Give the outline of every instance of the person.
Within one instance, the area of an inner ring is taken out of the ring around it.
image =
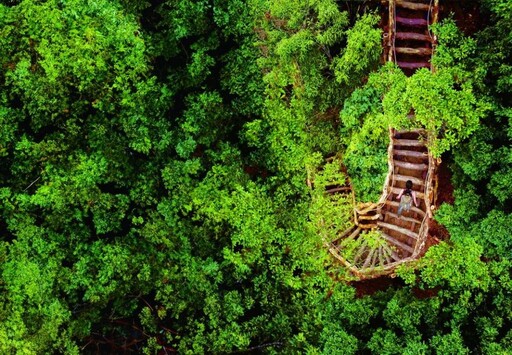
[[[418,207],[418,203],[417,203],[415,191],[411,190],[413,185],[411,180],[407,180],[406,183],[406,188],[401,191],[397,196],[397,200],[400,200],[400,202],[398,210],[398,217],[400,218],[402,213],[404,210],[408,212],[410,210],[412,202],[414,202],[414,206]]]

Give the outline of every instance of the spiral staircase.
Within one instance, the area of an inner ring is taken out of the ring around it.
[[[387,275],[393,275],[399,265],[417,260],[424,252],[429,230],[429,220],[432,216],[431,210],[435,203],[437,184],[436,168],[438,163],[429,152],[426,143],[429,139],[427,132],[421,129],[402,131],[389,129],[388,172],[379,202],[354,205],[353,225],[332,239],[324,241],[331,254],[351,271],[358,279],[367,279]],[[425,68],[432,70],[430,61],[435,45],[435,38],[430,34],[429,26],[437,21],[439,8],[438,0],[414,1],[389,0],[383,1],[383,5],[387,6],[389,15],[384,30],[384,60],[395,62],[407,75],[413,74],[416,69]],[[408,180],[412,181],[418,204],[399,217],[397,213],[399,202],[396,198]],[[345,186],[330,187],[329,194],[355,193]]]

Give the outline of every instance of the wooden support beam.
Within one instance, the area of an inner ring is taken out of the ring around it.
[[[406,244],[403,243],[398,241],[395,239],[385,234],[383,234],[382,237],[394,245],[410,253],[411,254],[413,253],[414,249]]]
[[[399,233],[407,236],[415,240],[419,239],[418,238],[418,234],[411,231],[405,228],[400,227],[390,223],[381,222],[377,222],[378,226],[384,228],[395,231]]]

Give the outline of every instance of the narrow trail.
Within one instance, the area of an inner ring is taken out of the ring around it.
[[[325,241],[332,255],[360,279],[368,279],[393,274],[398,265],[416,260],[423,254],[429,230],[429,219],[433,217],[431,211],[435,203],[437,187],[437,176],[436,171],[438,163],[429,152],[426,143],[429,139],[427,132],[421,129],[402,131],[390,129],[389,134],[390,139],[388,149],[388,172],[381,197],[377,203],[356,204],[354,195],[354,224],[331,241]],[[389,13],[388,23],[384,26],[384,55],[387,61],[393,61],[409,76],[418,68],[431,68],[430,60],[434,49],[435,39],[431,34],[428,26],[437,21],[439,5],[438,0],[412,1],[389,0],[382,3],[388,7]],[[412,183],[419,207],[414,206],[400,217],[396,214],[400,203],[396,198],[409,179]],[[329,193],[347,193],[346,186],[342,188],[330,187]]]

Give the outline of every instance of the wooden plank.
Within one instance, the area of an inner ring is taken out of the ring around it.
[[[396,39],[403,40],[426,41],[431,42],[432,42],[432,38],[428,35],[412,32],[398,32],[395,34],[396,38]]]
[[[338,187],[330,189],[325,191],[327,193],[333,193],[341,191],[345,191],[349,192],[351,191],[351,187],[345,186],[341,187]]]
[[[354,239],[358,236],[362,229],[359,227],[357,227],[349,236],[341,241],[340,246],[342,246],[346,245],[347,242]]]
[[[356,265],[356,264],[358,260],[362,255],[364,253],[364,249],[365,249],[367,244],[367,240],[364,240],[356,255],[355,255],[353,264]]]
[[[419,186],[423,186],[424,184],[424,180],[421,179],[416,177],[409,176],[397,174],[394,175],[394,180],[397,181],[405,182],[409,180],[414,184],[418,185]]]
[[[426,152],[421,152],[408,150],[402,149],[394,149],[393,151],[393,155],[409,157],[418,158],[428,158],[428,153]]]
[[[378,227],[377,224],[358,224],[359,227],[363,229],[373,229]]]
[[[400,227],[390,223],[381,222],[377,222],[378,226],[382,228],[386,228],[397,232],[407,236],[416,240],[418,239],[418,234],[411,231],[405,228]]]
[[[401,7],[407,9],[418,11],[428,11],[430,7],[429,4],[420,3],[401,0],[396,0],[396,3],[397,7]]]
[[[364,215],[373,210],[377,210],[379,206],[378,204],[374,203],[364,203],[366,204],[361,204],[359,207],[362,209],[357,209],[357,213],[360,215]]]
[[[390,257],[395,261],[399,261],[401,260],[397,253],[391,249],[388,245],[383,245],[383,247],[386,251],[387,252],[385,255],[386,258],[389,264],[391,262]]]
[[[355,225],[351,225],[350,227],[345,230],[345,231],[338,235],[340,236],[331,242],[333,244],[334,244],[340,240],[345,238],[350,233],[352,233],[357,226]]]
[[[393,144],[399,146],[408,146],[421,147],[425,147],[425,142],[415,139],[405,139],[393,138]]]
[[[394,194],[398,195],[403,189],[401,188],[396,187],[392,187],[391,190]],[[418,199],[424,199],[425,197],[424,193],[419,191],[415,191],[416,197]]]
[[[378,249],[375,249],[375,252],[372,258],[371,264],[371,268],[375,267],[375,266],[379,252],[381,248],[380,246]]]
[[[382,251],[383,247],[381,245],[379,248],[378,254],[379,264],[383,266],[384,264],[385,266],[385,262],[383,254],[383,249]]]
[[[393,238],[385,234],[382,234],[383,238],[385,239],[394,245],[412,254],[414,250],[413,248],[401,242],[400,242]]]
[[[411,206],[411,211],[418,213],[422,216],[424,217],[426,213],[422,210],[414,206]],[[398,208],[399,206],[399,202],[392,201],[388,200],[386,200],[385,204],[389,206],[390,206]]]
[[[366,268],[369,264],[370,265],[372,259],[376,251],[376,249],[372,249],[368,254],[367,258],[366,258],[364,263],[363,264],[362,268]]]
[[[420,164],[397,161],[396,161],[397,160],[393,161],[394,166],[396,166],[402,168],[413,170],[427,170],[428,166],[425,164]]]
[[[358,216],[358,220],[377,220],[381,218],[381,214],[377,214],[375,215],[364,215]]]
[[[396,134],[417,133],[415,134],[422,135],[426,133],[425,129],[421,128],[413,128],[415,129],[403,130],[396,130],[395,133]],[[407,118],[412,119],[416,116],[413,114],[409,114],[411,115],[407,115]]]
[[[401,220],[417,224],[421,224],[422,222],[422,220],[418,220],[413,218],[402,216],[401,215]],[[391,217],[396,218],[400,217],[396,214],[391,212],[387,212],[386,214]]]
[[[395,49],[396,53],[407,54],[411,55],[428,56],[432,54],[432,49],[430,48],[418,48],[400,47],[395,47]]]
[[[397,63],[398,67],[408,69],[409,69],[430,68],[431,66],[429,62],[409,62],[397,61]]]
[[[426,19],[420,18],[409,18],[398,16],[396,16],[395,20],[396,22],[407,26],[416,27],[426,27],[428,24]]]

